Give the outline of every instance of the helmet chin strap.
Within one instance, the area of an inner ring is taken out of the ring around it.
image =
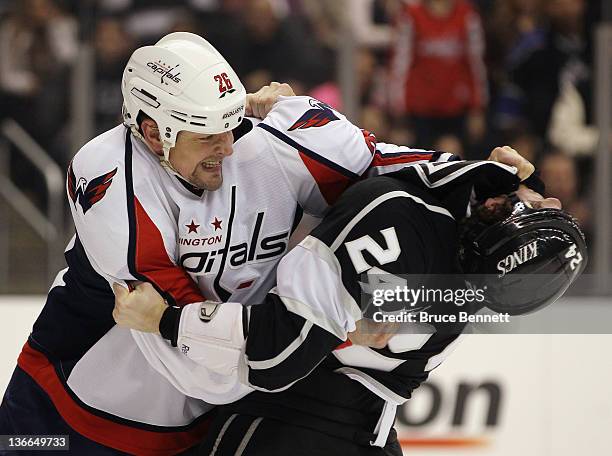
[[[163,154],[163,160],[169,163],[170,163],[169,159],[169,155],[171,147],[172,147],[170,143],[169,142],[164,140],[162,144]]]
[[[170,143],[166,141],[163,141],[162,146],[163,151],[163,155],[158,155],[160,162],[161,166],[168,170],[172,174],[188,182],[186,178],[180,175],[177,170],[173,167],[169,159],[169,155],[171,147],[172,147]]]
[[[161,166],[167,170],[170,174],[174,175],[184,181],[197,188],[199,188],[178,172],[172,165],[169,159],[169,155],[172,145],[167,141],[163,141],[162,145],[163,155],[155,154],[159,160]],[[133,135],[145,144],[148,149],[149,147],[144,138],[136,126],[132,125],[130,128]]]
[[[167,141],[163,141],[163,155],[157,154],[151,150],[151,152],[155,154],[160,161],[160,165],[166,169],[171,173],[185,180],[173,167],[169,160],[169,153],[172,146]],[[144,143],[146,147],[150,149],[148,144],[136,125],[131,125],[130,128],[132,135],[137,138]]]

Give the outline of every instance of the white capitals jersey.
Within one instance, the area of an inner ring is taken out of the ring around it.
[[[67,190],[77,234],[66,249],[67,269],[60,272],[49,293],[48,300],[17,363],[46,391],[65,420],[81,434],[104,445],[135,454],[175,454],[199,442],[206,430],[209,404],[186,396],[157,371],[170,368],[160,364],[152,368],[140,349],[144,339],[114,324],[112,317],[114,302],[111,285],[116,282],[139,280],[151,282],[171,303],[181,306],[210,299],[246,303],[261,302],[274,283],[276,266],[287,248],[287,241],[301,211],[320,216],[350,184],[366,176],[394,170],[411,162],[447,160],[451,155],[376,143],[373,135],[352,125],[345,117],[328,106],[309,97],[282,98],[265,120],[257,125],[247,119],[236,133],[233,155],[223,160],[223,186],[215,192],[199,192],[162,167],[157,157],[121,125],[93,139],[76,154],[69,168]],[[228,402],[243,394],[238,386],[219,377],[215,387],[197,394],[211,404]]]

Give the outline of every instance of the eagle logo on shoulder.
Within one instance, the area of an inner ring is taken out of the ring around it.
[[[88,182],[86,178],[80,177],[78,182],[71,163],[68,169],[68,192],[72,202],[76,205],[77,201],[81,206],[84,214],[95,204],[101,200],[105,195],[112,182],[113,178],[117,172],[117,167],[113,170],[95,178]]]
[[[325,103],[314,99],[309,100],[310,104],[313,108],[305,112],[287,131],[293,131],[299,129],[305,129],[324,126],[331,122],[339,119],[336,115],[331,107]]]

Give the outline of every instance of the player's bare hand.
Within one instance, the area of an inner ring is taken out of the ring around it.
[[[270,84],[263,87],[253,94],[247,94],[245,111],[245,115],[263,119],[270,111],[280,96],[294,96],[295,94],[291,86],[285,83],[271,82]]]
[[[115,321],[119,326],[126,327],[144,332],[159,333],[159,323],[167,305],[162,297],[149,282],[139,283],[132,291],[117,283],[113,284],[113,288],[115,295],[115,306],[112,314]]]
[[[373,348],[381,349],[385,347],[390,339],[395,335],[399,328],[399,323],[378,323],[368,319],[364,318],[356,322],[356,330],[348,334],[348,339],[355,345],[367,346]]]
[[[523,157],[514,149],[508,146],[501,147],[497,147],[490,153],[489,160],[515,167],[518,169],[518,177],[522,181],[528,178],[535,170],[535,166]]]

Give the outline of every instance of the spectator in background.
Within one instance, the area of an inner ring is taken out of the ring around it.
[[[359,125],[365,129],[374,132],[379,141],[390,142],[395,139],[397,144],[408,144],[414,142],[410,131],[398,125],[392,125],[386,107],[388,72],[384,68],[391,37],[390,18],[400,4],[400,0],[342,0],[331,2],[324,0],[311,0],[300,4],[308,17],[317,40],[331,56],[335,56],[345,36],[342,31],[350,31],[355,44],[354,71],[359,110],[356,114]],[[343,110],[341,86],[332,72],[338,63],[329,68],[328,77],[325,82],[308,90],[310,95],[327,103],[339,110]]]
[[[391,38],[391,28],[388,22],[388,11],[392,1],[395,5],[400,0],[338,0],[334,1],[324,0],[302,0],[300,4],[303,11],[310,19],[319,41],[328,47],[336,48],[342,38],[343,28],[349,29],[357,46],[363,46],[370,49],[385,49],[389,46]]]
[[[362,47],[357,54],[356,65],[357,85],[359,100],[361,108],[359,119],[359,124],[364,128],[375,133],[378,140],[384,142],[389,142],[397,144],[413,144],[414,140],[411,131],[399,125],[394,125],[385,109],[385,102],[387,75],[384,67],[380,65],[374,52],[370,48]]]
[[[598,145],[600,136],[598,128],[594,125],[592,113],[592,89],[591,78],[587,75],[581,78],[567,73],[565,78],[560,83],[558,96],[553,106],[548,128],[548,139],[553,146],[562,150],[574,157],[591,157]]]
[[[451,153],[460,157],[464,159],[465,155],[461,141],[454,135],[450,134],[446,135],[439,136],[435,143],[433,149],[436,150]]]
[[[121,86],[122,72],[133,49],[133,43],[131,37],[127,34],[119,18],[108,17],[99,20],[96,26],[94,38],[95,60],[95,96],[94,109],[95,123],[98,134],[111,128],[121,123],[121,109],[123,101]]]
[[[236,71],[242,75],[247,91],[254,91],[273,80],[290,82],[296,93],[304,93],[306,89],[327,80],[331,64],[317,41],[309,31],[305,22],[293,17],[282,17],[282,12],[275,9],[271,0],[252,0],[247,2],[241,14],[244,31],[241,37],[243,41],[242,58],[235,62]]]
[[[440,136],[450,134],[470,143],[480,142],[485,132],[485,119],[484,112],[487,102],[487,91],[486,72],[483,60],[484,40],[479,16],[467,0],[425,0],[417,3],[407,3],[396,20],[390,65],[389,99],[392,112],[398,118],[406,115],[415,130],[417,145],[430,148]]]
[[[190,10],[184,10],[174,18],[175,19],[170,28],[170,32],[187,32],[196,34],[200,34],[202,32],[200,23],[194,16]]]
[[[169,32],[176,21],[180,18],[184,11],[184,7],[183,2],[177,2],[174,0],[132,0],[119,3],[125,3],[123,10],[124,24],[127,31],[134,39],[137,45],[143,45],[152,44],[161,36]],[[107,3],[113,3],[112,1],[106,0]],[[122,11],[119,8],[117,12]]]
[[[342,32],[347,16],[346,0],[339,0],[330,2],[329,0],[310,0],[300,2],[301,8],[309,20],[312,25],[312,29],[319,43],[331,52],[335,52],[342,38]]]
[[[579,175],[575,160],[565,154],[558,151],[555,151],[544,156],[540,163],[539,167],[541,179],[545,183],[547,196],[558,198],[561,202],[564,209],[578,219],[581,226],[588,236],[591,232],[591,211],[585,199],[580,194],[579,190],[580,186]]]
[[[588,76],[589,48],[584,26],[585,14],[585,0],[548,0],[545,4],[545,12],[549,21],[549,26],[541,46],[537,47],[520,61],[516,63],[511,75],[514,83],[521,90],[524,107],[524,114],[535,135],[546,137],[553,106],[559,95],[561,80],[570,80],[576,83]]]
[[[491,86],[492,103],[491,116],[492,126],[497,132],[508,133],[514,130],[523,130],[528,126],[522,114],[520,90],[515,87],[509,77],[510,70],[515,67],[534,51],[543,45],[546,35],[543,25],[543,8],[544,0],[495,0],[489,19],[486,23],[487,53],[487,63]]]
[[[70,80],[70,66],[76,57],[78,48],[77,35],[77,24],[74,18],[62,11],[54,0],[24,0],[12,2],[11,13],[0,23],[0,119],[7,118],[13,119],[31,135],[61,167],[67,166],[67,147],[69,107],[68,91]],[[29,194],[31,200],[39,207],[44,208],[46,191],[44,180],[32,177],[39,175],[28,161],[21,160],[21,156],[12,155],[10,173],[12,180]]]
[[[532,163],[537,163],[541,154],[542,140],[529,133],[524,131],[520,131],[511,136],[508,142],[512,148],[520,152],[520,155]]]
[[[380,4],[380,0],[351,0],[351,6],[348,12],[348,19],[350,22],[353,35],[356,40],[358,45],[361,45],[376,49],[388,47],[391,41],[391,28],[389,24],[383,23],[377,23],[376,18],[377,8],[384,13],[384,5]]]
[[[217,48],[221,54],[227,57],[229,61],[233,62],[234,68],[237,72],[240,69],[235,64],[244,58],[244,52],[243,27],[241,17],[242,12],[245,7],[247,0],[192,0],[191,5],[198,5],[198,9],[192,12],[192,20],[197,20],[199,26],[199,30],[198,34],[202,36]],[[207,3],[209,8],[204,8]]]
[[[1,18],[4,14],[8,14],[10,11],[10,6],[11,0],[0,0],[0,16]]]
[[[67,71],[77,54],[77,25],[75,20],[61,11],[53,0],[25,0],[14,3],[14,11],[0,24],[0,84],[2,117],[11,117],[29,131],[37,141],[56,155],[56,159],[61,162],[61,157],[56,153],[60,148],[56,143],[59,134],[67,118],[66,94],[67,90]]]
[[[384,85],[385,77],[384,70],[379,66],[376,58],[373,52],[364,46],[357,50],[355,55],[354,70],[356,81],[356,88],[359,105],[363,108],[375,107],[380,108],[384,107]],[[341,89],[338,83],[330,74],[328,80],[322,84],[312,88],[309,93],[312,96],[321,100],[342,111]],[[360,124],[365,128],[370,129],[366,126]]]

